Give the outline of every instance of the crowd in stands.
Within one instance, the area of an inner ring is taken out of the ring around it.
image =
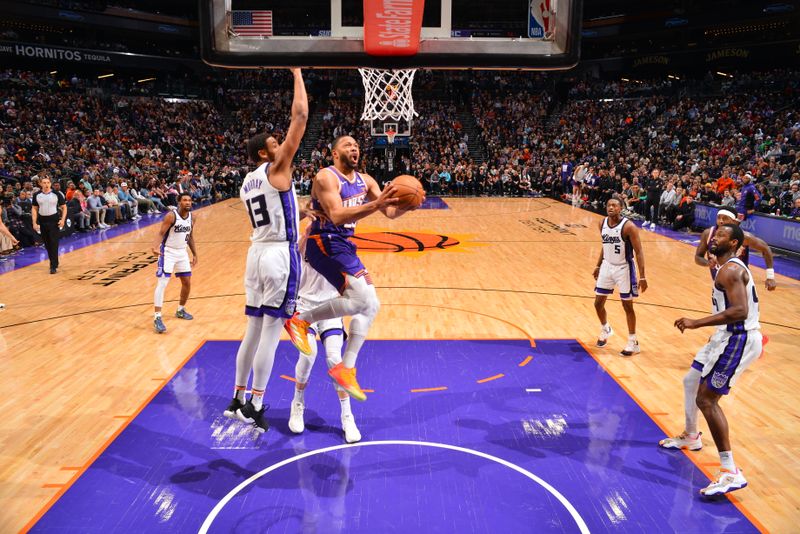
[[[694,201],[727,206],[745,216],[755,212],[800,219],[800,79],[797,71],[786,69],[740,76],[722,81],[604,81],[586,77],[570,80],[570,89],[563,98],[554,97],[554,74],[481,72],[461,73],[420,73],[417,112],[408,149],[398,149],[391,163],[374,143],[369,124],[360,120],[363,100],[359,79],[343,82],[341,72],[309,71],[307,77],[311,106],[310,129],[295,163],[295,181],[301,194],[308,193],[314,173],[332,162],[331,143],[336,136],[348,133],[360,141],[365,169],[383,181],[403,172],[416,175],[433,193],[459,195],[549,196],[598,210],[614,195],[623,200],[629,213],[648,222],[692,228]],[[97,231],[126,220],[167,209],[182,191],[190,192],[199,203],[236,196],[238,185],[249,168],[242,145],[256,131],[272,131],[279,139],[288,125],[292,95],[288,71],[227,72],[191,82],[203,84],[208,99],[169,101],[121,77],[105,85],[79,78],[9,70],[0,72],[0,178],[3,182],[2,219],[25,247],[40,241],[30,225],[30,200],[40,178],[47,175],[68,198],[71,226],[79,231]]]

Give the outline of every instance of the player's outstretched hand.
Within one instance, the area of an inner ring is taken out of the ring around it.
[[[161,255],[161,252],[159,247],[154,247],[156,246],[152,247],[151,246],[151,250],[154,255],[159,256]]]
[[[302,72],[301,68],[296,67],[292,67],[289,69],[293,75],[301,75],[302,73]]]
[[[315,211],[312,207],[312,203],[310,201],[301,206],[299,213],[299,219],[307,218],[312,222],[318,219],[319,212]]]
[[[648,284],[646,279],[643,278],[639,280],[638,284],[638,288],[640,293],[644,293],[647,289],[648,288]]]
[[[676,327],[683,333],[685,329],[692,329],[696,328],[696,321],[686,318],[681,317],[675,321],[674,326]]]
[[[190,263],[192,267],[195,267],[198,263],[198,257],[193,255],[193,256]]]
[[[776,281],[775,279],[767,278],[765,281],[765,285],[767,290],[769,291],[773,291],[775,290],[777,286]]]
[[[593,272],[593,276],[595,280],[597,280],[599,276],[600,268],[599,266],[596,266]]]

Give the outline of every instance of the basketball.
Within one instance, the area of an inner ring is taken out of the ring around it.
[[[391,183],[396,187],[397,191],[394,197],[398,199],[397,207],[401,209],[412,209],[417,208],[425,201],[425,193],[421,183],[417,178],[409,175],[400,175],[393,179]]]

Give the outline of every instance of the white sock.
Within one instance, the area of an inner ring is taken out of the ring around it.
[[[154,317],[155,319],[163,317],[162,316],[162,312],[154,312]]]
[[[699,412],[696,402],[697,393],[699,386],[701,375],[701,371],[691,367],[683,379],[684,395],[685,421],[685,431],[690,437],[695,438],[698,432],[697,427]]]
[[[721,465],[722,468],[735,473],[737,470],[734,462],[733,455],[732,451],[720,451],[719,454]]]
[[[264,390],[260,390],[252,389],[252,395],[250,400],[257,412],[262,408],[263,404],[263,399],[265,391]]]
[[[629,334],[628,339],[633,342],[638,342],[637,339],[635,332],[634,334]]]
[[[349,395],[344,398],[340,398],[341,416],[344,417],[348,415],[352,416],[351,406],[350,401]]]
[[[184,311],[184,309],[185,309],[183,305],[179,305],[177,309],[178,312]]]
[[[304,396],[305,388],[301,389],[300,389],[296,387],[294,393],[293,403],[300,403],[304,405]]]
[[[235,386],[234,395],[235,398],[238,399],[243,405],[245,402],[245,396],[246,386]]]

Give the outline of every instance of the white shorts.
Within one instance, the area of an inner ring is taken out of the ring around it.
[[[303,260],[301,280],[298,303],[298,311],[302,312],[312,310],[327,301],[340,296],[338,291],[317,271]],[[335,318],[316,322],[311,325],[311,330],[323,340],[329,335],[344,334],[344,326],[342,318]]]
[[[245,315],[257,317],[267,315],[272,317],[289,318],[295,313],[301,273],[301,259],[296,243],[278,242],[274,243],[252,243],[248,253],[244,283],[246,298]]]
[[[609,295],[613,293],[615,287],[619,288],[621,300],[629,300],[634,297],[638,297],[638,283],[635,271],[629,263],[616,265],[603,261],[601,265],[598,277],[596,282],[595,293],[598,295]]]
[[[753,330],[740,333],[734,333],[723,330],[717,330],[711,337],[706,345],[701,348],[691,366],[701,372],[701,382],[706,382],[708,388],[722,394],[727,394],[735,383],[739,375],[753,362],[759,358],[762,352],[762,333],[758,330]]]
[[[160,277],[169,277],[173,274],[178,277],[191,276],[191,264],[189,258],[188,251],[185,247],[181,249],[169,247],[162,247],[157,266],[157,271],[156,275]]]

